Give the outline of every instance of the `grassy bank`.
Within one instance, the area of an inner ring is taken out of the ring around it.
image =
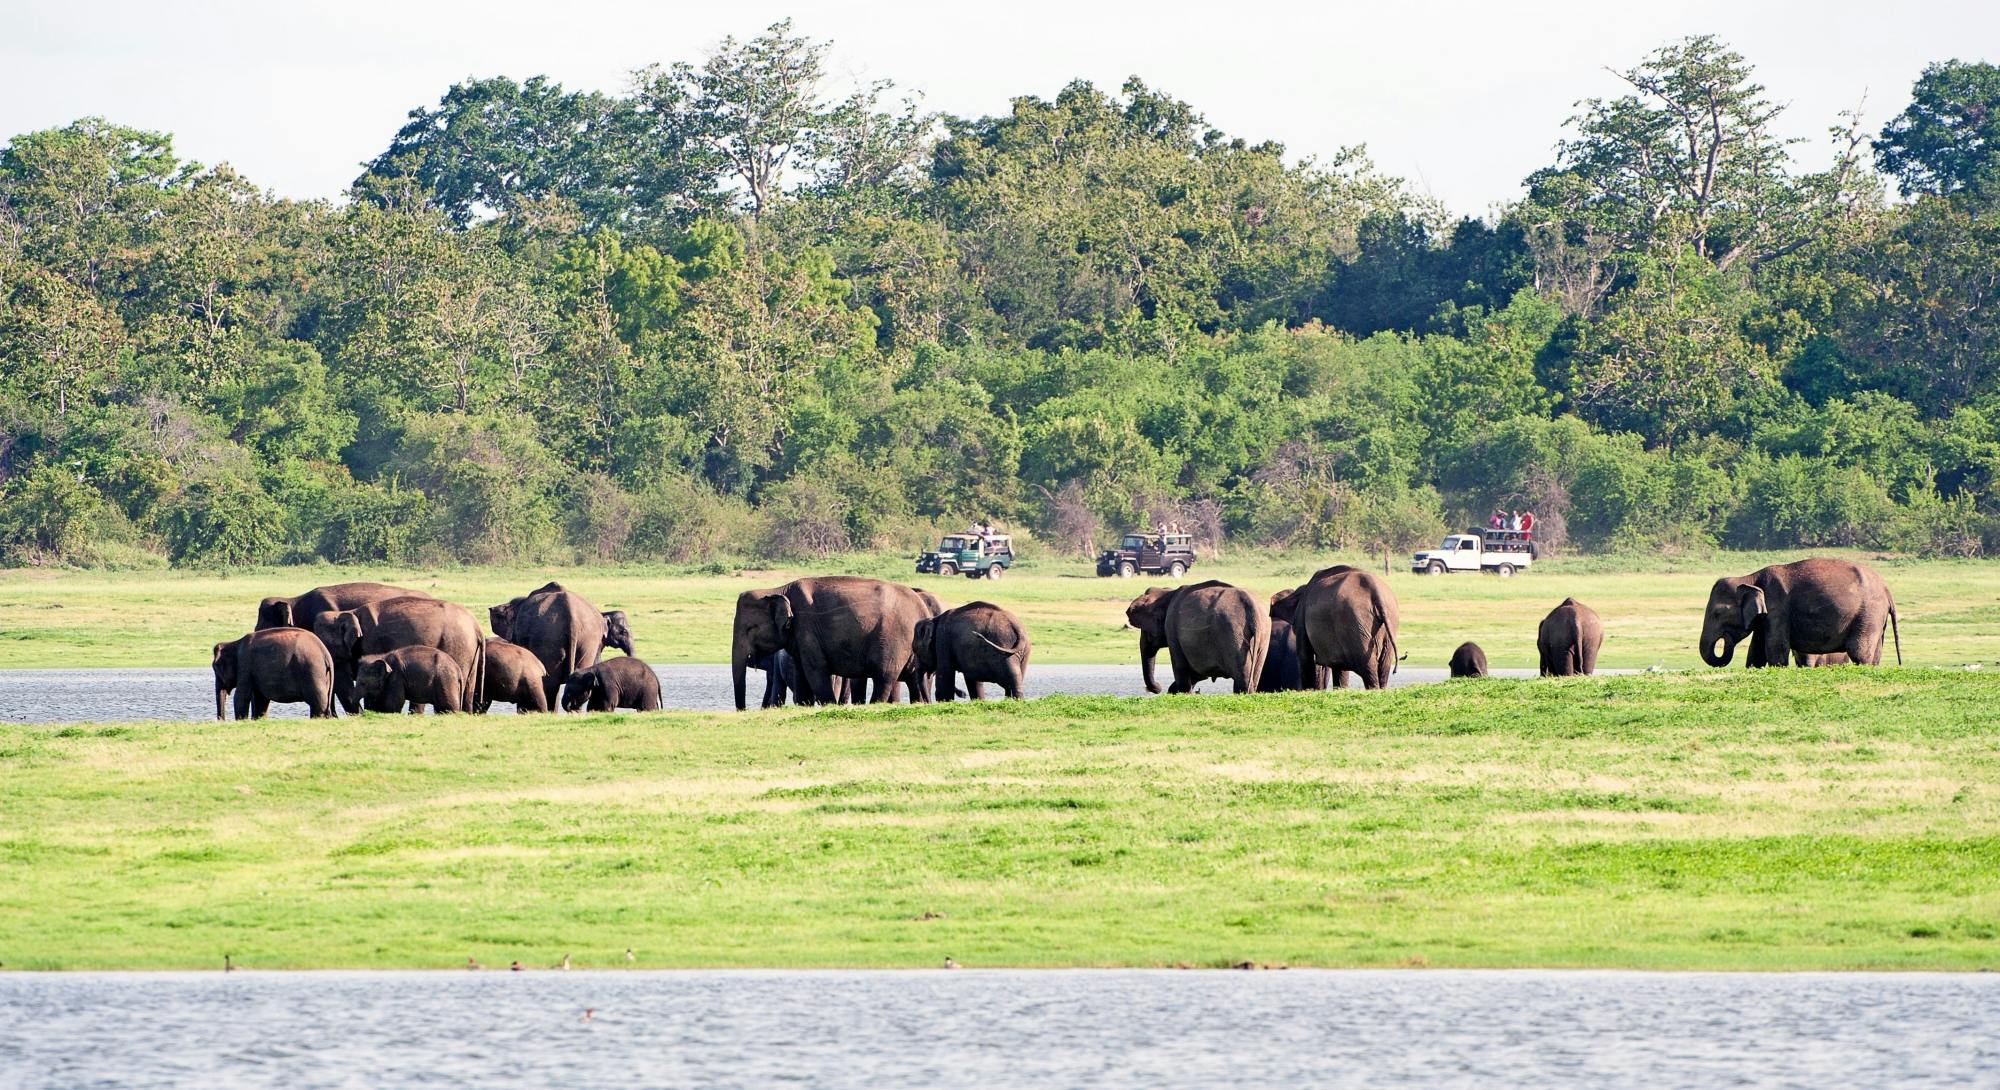
[[[11,968],[218,967],[225,951],[251,967],[548,965],[569,953],[579,966],[682,966],[936,966],[947,954],[970,966],[1223,965],[1247,960],[1292,965],[1605,966],[1743,968],[2000,968],[2000,677],[1959,671],[1825,670],[1436,685],[1389,692],[1238,697],[1046,699],[1025,704],[580,718],[409,719],[0,727],[0,961]]]
[[[158,572],[111,573],[0,571],[0,668],[207,665],[209,645],[245,631],[261,597],[349,579],[380,579],[418,587],[484,612],[484,608],[557,577],[604,607],[628,610],[642,657],[657,663],[726,662],[733,599],[744,588],[777,584],[805,571],[707,572],[640,568],[383,570],[309,567],[230,573]],[[1605,668],[1691,667],[1707,589],[1717,575],[1742,573],[1786,556],[1724,554],[1704,559],[1653,559],[1637,570],[1596,558],[1562,561],[1509,580],[1473,575],[1420,577],[1398,568],[1388,576],[1402,603],[1403,640],[1412,665],[1443,666],[1453,647],[1466,638],[1482,643],[1495,667],[1533,667],[1535,625],[1562,598],[1573,595],[1597,608],[1608,629],[1601,662]],[[836,561],[814,570],[866,574],[921,583],[953,603],[987,597],[1023,614],[1034,636],[1036,662],[1123,663],[1137,661],[1136,638],[1123,628],[1123,607],[1147,580],[1098,579],[1080,562],[1031,563],[998,584],[912,575],[907,558],[865,557]],[[1918,666],[2000,661],[2000,562],[1886,561],[1860,556],[1883,572],[1900,604],[1906,662]],[[1291,585],[1335,557],[1250,557],[1203,565],[1196,574],[1228,580],[1263,594]]]

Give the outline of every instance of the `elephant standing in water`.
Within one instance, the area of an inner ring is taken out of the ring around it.
[[[1488,676],[1488,663],[1483,649],[1473,642],[1467,641],[1454,650],[1448,664],[1450,676],[1455,678]]]
[[[627,707],[639,711],[657,711],[663,706],[659,677],[649,665],[627,654],[573,672],[565,682],[561,692],[561,709],[566,712],[585,710],[598,713]]]
[[[374,712],[395,713],[404,711],[421,712],[427,705],[438,715],[473,710],[465,704],[467,687],[461,670],[451,657],[433,647],[409,646],[384,653],[363,656],[357,665],[356,684],[364,706]]]
[[[865,679],[872,685],[871,701],[891,702],[904,680],[922,667],[916,661],[914,634],[917,623],[932,616],[930,604],[911,587],[866,577],[834,576],[800,579],[780,587],[742,592],[737,601],[732,640],[732,679],[736,709],[746,708],[746,671],[760,659],[782,650],[792,655],[804,691],[818,704],[834,700],[836,678]]]
[[[1537,642],[1541,676],[1582,676],[1594,674],[1603,636],[1603,624],[1595,611],[1571,597],[1566,599],[1546,616],[1539,626]]]
[[[225,700],[233,693],[236,719],[264,718],[272,702],[304,702],[312,718],[333,718],[334,663],[325,645],[310,632],[292,626],[256,630],[236,640],[214,644],[212,651],[212,668],[215,682],[217,719],[225,719]]]
[[[550,711],[545,689],[546,671],[540,660],[524,648],[500,637],[485,639],[485,675],[481,703],[477,710],[484,714],[496,700],[514,704],[517,714]]]
[[[1258,692],[1300,691],[1310,688],[1305,679],[1298,653],[1296,635],[1292,626],[1288,621],[1272,619],[1267,654],[1258,685]]]
[[[987,602],[973,602],[919,621],[914,633],[917,657],[924,671],[934,674],[938,700],[951,701],[956,694],[956,677],[963,675],[970,698],[981,699],[985,682],[998,683],[1008,698],[1022,699],[1031,645],[1025,625],[1011,612]]]
[[[1371,573],[1341,564],[1316,572],[1306,583],[1292,591],[1279,591],[1270,602],[1271,616],[1291,623],[1297,639],[1302,669],[1327,668],[1325,676],[1316,671],[1311,682],[1316,689],[1329,680],[1333,687],[1344,688],[1348,671],[1358,673],[1366,689],[1386,688],[1398,662],[1399,605],[1385,582]]]
[[[256,628],[295,627],[311,631],[321,616],[399,597],[432,598],[428,593],[375,582],[353,582],[319,587],[295,597],[267,597],[260,603]]]
[[[1236,693],[1257,693],[1269,650],[1271,620],[1254,596],[1225,582],[1209,581],[1187,587],[1152,587],[1128,604],[1127,622],[1140,632],[1142,677],[1149,693],[1161,692],[1155,674],[1157,652],[1167,649],[1174,678],[1169,693],[1190,693],[1202,679],[1229,678]]]
[[[525,596],[489,608],[489,620],[495,635],[529,650],[543,664],[546,705],[556,707],[558,690],[574,671],[597,665],[606,646],[615,647],[628,656],[636,654],[624,611],[602,612],[583,597],[552,581]]]
[[[1737,642],[1750,637],[1750,666],[1810,665],[1820,657],[1843,653],[1853,664],[1880,665],[1885,633],[1894,633],[1898,664],[1902,661],[1896,605],[1882,577],[1865,565],[1831,558],[1814,558],[1787,564],[1769,566],[1745,576],[1722,578],[1714,584],[1705,610],[1699,650],[1703,662],[1719,668],[1731,664]]]
[[[332,655],[335,668],[335,688],[343,708],[353,712],[357,707],[355,680],[359,658],[413,646],[433,647],[450,656],[460,668],[464,690],[460,707],[477,708],[484,686],[485,639],[472,615],[460,606],[426,597],[401,597],[320,616],[313,630]]]

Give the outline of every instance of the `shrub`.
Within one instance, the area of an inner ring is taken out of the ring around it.
[[[560,488],[563,509],[565,537],[582,559],[602,562],[622,557],[633,534],[637,509],[635,502],[609,477],[599,472],[586,472],[573,477]]]
[[[391,463],[403,479],[417,486],[431,502],[426,546],[462,560],[479,563],[534,561],[545,556],[558,537],[556,507],[550,493],[562,470],[538,437],[532,420],[519,414],[502,413],[483,416],[430,416],[412,421]]]
[[[0,562],[12,565],[90,564],[107,525],[122,521],[115,510],[93,486],[59,466],[43,465],[0,488]]]
[[[628,554],[679,563],[705,559],[734,550],[742,550],[749,542],[752,518],[750,511],[738,501],[721,497],[704,485],[685,478],[669,477],[653,482],[633,497],[633,524],[627,547]]]
[[[400,487],[393,478],[385,483],[357,483],[333,495],[317,544],[318,555],[336,563],[402,563],[414,558],[426,520],[427,499],[421,492]]]
[[[254,481],[231,474],[220,474],[190,482],[164,505],[158,518],[170,559],[177,566],[242,566],[273,563],[283,559],[285,511]]]

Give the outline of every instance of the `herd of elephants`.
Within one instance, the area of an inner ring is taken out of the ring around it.
[[[485,636],[471,611],[418,590],[358,581],[261,601],[254,631],[212,648],[218,719],[233,692],[236,718],[262,718],[271,703],[304,703],[315,718],[346,711],[485,711],[497,700],[527,712],[660,708],[660,679],[636,654],[624,612],[602,610],[556,582],[488,610],[493,636]],[[764,705],[894,701],[905,688],[915,703],[965,694],[978,699],[989,682],[1014,699],[1022,696],[1031,648],[1027,626],[1012,611],[983,600],[949,609],[928,590],[871,578],[829,575],[741,593],[736,603],[731,651],[735,706],[746,708],[746,671],[765,673]],[[1345,686],[1351,672],[1369,689],[1386,687],[1398,664],[1399,607],[1385,580],[1367,571],[1337,564],[1266,600],[1221,581],[1148,589],[1131,601],[1125,616],[1139,636],[1144,687],[1158,694],[1155,663],[1161,649],[1170,655],[1173,693],[1189,693],[1200,680],[1228,679],[1237,693]],[[1890,631],[1902,656],[1893,597],[1876,571],[1852,561],[1816,557],[1715,581],[1704,616],[1699,654],[1711,666],[1728,666],[1740,641],[1749,639],[1749,666],[1879,664]],[[1542,675],[1593,674],[1604,628],[1594,610],[1570,597],[1541,621],[1537,641]],[[1485,675],[1485,653],[1470,641],[1456,649],[1449,664],[1453,677]],[[602,658],[607,645],[624,656]]]

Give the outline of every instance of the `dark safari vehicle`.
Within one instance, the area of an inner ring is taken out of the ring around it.
[[[1195,557],[1190,533],[1169,533],[1159,534],[1127,533],[1118,547],[1102,552],[1097,561],[1097,573],[1101,576],[1117,576],[1127,578],[1140,574],[1164,574],[1171,578],[1179,578],[1194,565]]]
[[[1000,579],[1015,559],[1011,544],[1011,535],[958,533],[943,536],[936,550],[922,554],[917,561],[916,571],[921,574],[964,575],[970,578]]]

